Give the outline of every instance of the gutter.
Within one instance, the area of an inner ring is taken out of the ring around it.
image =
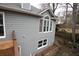
[[[17,9],[13,8],[11,8],[3,6],[0,6],[0,9],[10,11],[21,13],[26,14],[33,16],[40,17],[44,17],[39,14],[37,14],[30,12],[25,11],[27,10],[23,10],[19,8],[20,9],[15,8]]]

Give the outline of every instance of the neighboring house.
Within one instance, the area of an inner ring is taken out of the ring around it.
[[[47,9],[42,11],[26,3],[22,4],[18,3],[0,3],[0,41],[3,40],[7,40],[12,38],[11,35],[12,31],[15,31],[16,35],[17,42],[19,47],[20,47],[20,55],[25,56],[33,55],[35,53],[43,49],[44,49],[52,44],[53,44],[53,43],[55,39],[55,30],[56,24],[53,13],[52,13],[51,9]]]

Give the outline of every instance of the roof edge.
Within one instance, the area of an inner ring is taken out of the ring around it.
[[[48,11],[50,12],[48,13],[52,14],[50,15],[54,17],[55,16],[51,10],[52,9],[48,8],[44,10],[39,13],[40,15],[45,12]]]
[[[3,6],[0,6],[0,9],[5,10],[17,12],[26,14],[38,17],[43,17],[39,14],[37,14],[25,11],[17,9],[7,7]]]
[[[47,11],[48,10],[50,9],[48,8],[44,10],[39,13],[40,14],[41,14]]]

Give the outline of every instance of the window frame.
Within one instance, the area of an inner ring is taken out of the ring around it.
[[[50,24],[52,20],[51,19],[49,15],[46,15],[42,18],[40,19],[44,20],[42,22],[42,31],[40,32],[39,30],[39,33],[47,33],[52,32],[52,28],[54,28],[52,27],[50,32]],[[44,21],[46,20],[46,31],[44,31]],[[47,29],[47,22],[49,21],[48,32]],[[44,19],[46,18],[44,17],[49,17],[49,19]],[[53,26],[53,24],[51,25]],[[52,21],[52,23],[53,23],[53,22]]]
[[[53,29],[53,23],[51,19],[50,22],[50,29],[48,30],[52,31]]]
[[[39,32],[42,32],[43,30],[43,26],[42,28],[43,24],[43,19],[41,18],[39,22],[40,22],[39,25]],[[42,24],[41,22],[42,20]]]
[[[37,48],[38,50],[47,46],[48,44],[48,39],[43,39],[45,40],[39,40],[43,42],[41,44],[43,45],[40,47],[36,46],[39,48]],[[42,44],[46,43],[42,41],[47,40],[46,44],[44,45]],[[39,45],[39,44],[38,43],[38,45]]]
[[[44,21],[43,24],[43,32],[46,32],[47,28],[47,19],[42,20]]]
[[[0,12],[1,15],[2,13],[3,17],[3,25],[4,31],[3,29],[4,33],[4,36],[0,36],[0,40],[2,38],[6,38],[6,34],[5,27],[5,13],[4,12]]]

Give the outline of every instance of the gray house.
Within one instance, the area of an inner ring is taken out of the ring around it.
[[[20,46],[20,54],[21,56],[25,56],[34,55],[34,53],[35,53],[43,49],[44,49],[52,44],[53,44],[55,37],[55,30],[56,24],[53,13],[52,12],[50,8],[49,10],[49,8],[42,11],[34,7],[27,3],[22,3],[24,4],[18,3],[0,3],[0,41],[5,40],[11,39],[11,35],[12,31],[15,31],[16,33],[16,37],[18,45],[19,48]]]

